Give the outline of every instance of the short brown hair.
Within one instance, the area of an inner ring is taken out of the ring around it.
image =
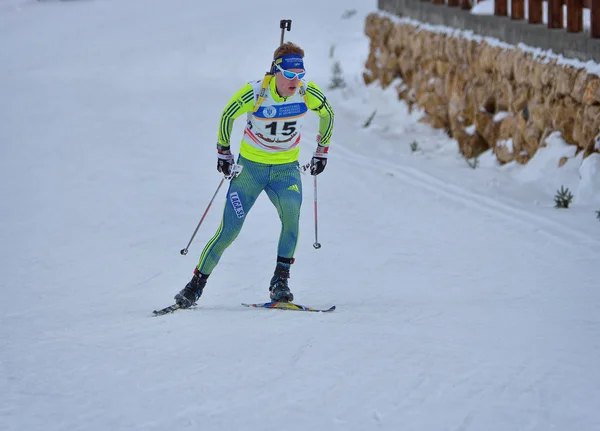
[[[305,54],[303,49],[297,45],[291,42],[286,42],[276,49],[274,53],[274,59],[285,55],[294,54],[300,55],[303,59]]]

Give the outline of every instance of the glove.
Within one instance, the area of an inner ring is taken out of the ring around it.
[[[217,155],[218,159],[217,164],[217,168],[218,172],[223,173],[226,177],[230,177],[232,174],[232,168],[234,164],[234,157],[229,148],[219,145],[217,147],[218,154]]]
[[[316,176],[323,172],[327,163],[327,153],[328,147],[318,147],[311,160],[310,169],[311,175]]]

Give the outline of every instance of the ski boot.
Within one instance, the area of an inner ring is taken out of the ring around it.
[[[271,301],[276,302],[293,302],[294,297],[289,288],[288,284],[288,280],[290,277],[290,266],[294,259],[284,259],[279,258],[274,274],[270,282],[270,286],[269,288]]]
[[[208,276],[202,274],[195,268],[193,277],[190,281],[180,292],[176,294],[174,298],[177,304],[182,308],[188,308],[196,304],[197,300],[199,299],[202,294],[207,281]]]

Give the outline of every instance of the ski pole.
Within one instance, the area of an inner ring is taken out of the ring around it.
[[[189,242],[185,248],[180,251],[181,256],[182,255],[186,255],[188,253],[188,249],[192,242],[194,238],[205,218],[216,196],[224,182],[226,178],[224,177],[223,177],[220,182],[218,186],[203,215],[192,236]]]
[[[313,245],[314,249],[320,249],[321,245],[318,241],[318,227],[317,206],[317,177],[318,176],[314,175],[314,209],[315,231],[315,241]]]

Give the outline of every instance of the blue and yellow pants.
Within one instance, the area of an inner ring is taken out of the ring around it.
[[[282,224],[278,247],[278,257],[293,258],[298,240],[300,211],[302,200],[302,185],[297,162],[273,165],[252,162],[239,156],[238,163],[243,166],[242,172],[230,182],[221,224],[216,233],[206,245],[201,255],[197,268],[202,274],[210,275],[226,249],[236,238],[241,230],[246,217],[261,192],[265,191],[267,195],[276,208]]]

